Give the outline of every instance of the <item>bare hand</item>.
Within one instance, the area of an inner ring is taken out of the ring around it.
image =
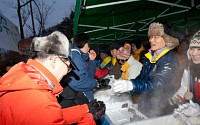
[[[90,50],[89,54],[89,58],[90,60],[94,60],[96,57],[96,52],[94,50]]]

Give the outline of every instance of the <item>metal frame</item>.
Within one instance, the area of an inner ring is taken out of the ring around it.
[[[138,30],[139,32],[143,31],[148,30],[147,26],[152,22],[158,18],[169,16],[176,14],[178,14],[183,13],[188,11],[193,7],[195,6],[194,0],[191,0],[191,7],[187,6],[184,6],[179,4],[177,4],[183,0],[179,0],[175,3],[166,2],[159,0],[146,0],[149,2],[153,2],[162,4],[169,5],[169,8],[168,8],[162,12],[158,15],[154,17],[149,18],[137,21],[138,24],[139,23],[144,25]],[[127,32],[132,33],[132,35],[128,36],[127,37],[132,37],[130,36],[137,35],[133,33],[137,32],[135,31],[137,30],[132,29],[136,23],[136,22],[130,22],[123,24],[119,25],[115,25],[115,21],[113,16],[113,23],[114,25],[110,27],[96,26],[90,25],[80,24],[77,26],[85,27],[94,28],[94,30],[91,30],[84,33],[90,33],[104,30],[109,29],[124,31],[126,31],[119,36],[121,37],[116,38],[116,34],[115,33],[111,34],[109,34],[96,38],[92,38],[90,39],[97,40],[103,40],[112,41],[126,39],[124,38],[127,38],[122,36]],[[91,9],[101,7],[110,6],[118,4],[122,4],[124,3],[140,1],[141,0],[122,0],[120,1],[107,3],[95,5],[87,6],[84,7],[84,9]],[[168,13],[167,12],[173,7],[178,7],[183,9],[184,10]],[[119,28],[123,26],[128,26],[126,25],[130,25],[129,29]],[[112,39],[107,39],[105,38],[109,36],[114,36],[114,38]],[[200,8],[200,5],[197,5],[196,7],[197,9]],[[195,24],[200,22],[200,21],[199,22],[195,22],[194,24],[191,25],[195,25]],[[87,0],[84,0],[84,5],[86,1]],[[143,35],[141,34],[137,34],[138,35]],[[180,27],[178,28],[182,28],[184,27]]]

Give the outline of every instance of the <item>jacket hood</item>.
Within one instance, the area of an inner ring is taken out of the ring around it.
[[[12,67],[0,80],[0,96],[6,93],[13,91],[32,90],[47,90],[52,92],[52,94],[59,95],[57,94],[61,93],[63,88],[62,88],[60,84],[54,76],[43,66],[39,63],[35,61],[30,59],[31,60],[28,60],[27,64],[23,62],[21,62]],[[49,85],[47,81],[41,74],[36,68],[39,69],[54,85],[54,86],[53,90]],[[37,67],[35,68],[33,67]]]
[[[82,52],[80,49],[81,48],[76,47],[72,47],[71,51],[77,51],[81,56],[84,61],[87,61],[89,58],[89,54],[87,53]],[[72,56],[72,58],[73,58],[73,57]]]

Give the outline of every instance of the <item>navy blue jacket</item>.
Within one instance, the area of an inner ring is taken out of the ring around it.
[[[144,59],[142,71],[141,71],[139,76],[135,79],[131,80],[134,85],[134,89],[130,92],[133,93],[140,94],[139,102],[138,102],[140,110],[144,110],[147,116],[148,114],[153,117],[153,116],[157,116],[162,115],[165,109],[168,105],[168,98],[172,96],[175,93],[176,89],[177,77],[178,73],[179,65],[177,58],[173,51],[171,51],[168,49],[163,50],[158,57],[156,57],[154,61],[151,61],[152,57],[152,56],[150,52],[146,54],[145,55],[145,59]]]
[[[77,75],[80,78],[78,79],[74,78],[76,77],[71,77],[72,80],[70,81],[69,86],[75,90],[78,91],[84,92],[89,101],[94,100],[94,97],[93,90],[97,85],[97,83],[95,79],[94,78],[95,73],[96,69],[96,61],[90,60],[89,59],[89,64],[87,64],[87,59],[88,61],[89,55],[87,54],[82,52],[79,48],[75,47],[73,48],[72,49],[72,59],[73,61],[79,69],[81,71],[74,70],[74,71]]]

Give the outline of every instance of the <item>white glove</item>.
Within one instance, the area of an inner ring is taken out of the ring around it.
[[[131,81],[127,80],[116,80],[115,82],[114,80],[113,87],[114,92],[119,93],[129,92],[129,91],[133,90],[133,83]]]
[[[188,117],[184,116],[186,115],[182,113],[182,109],[183,111],[186,107],[187,109],[189,105],[189,103],[185,103],[187,104],[179,105],[179,107],[178,108],[174,110],[174,117],[178,119],[182,119],[187,125],[192,125]]]
[[[191,100],[190,101],[190,102],[187,108],[183,109],[182,112],[183,114],[189,117],[195,117],[200,116],[200,108],[199,104],[195,103]]]

